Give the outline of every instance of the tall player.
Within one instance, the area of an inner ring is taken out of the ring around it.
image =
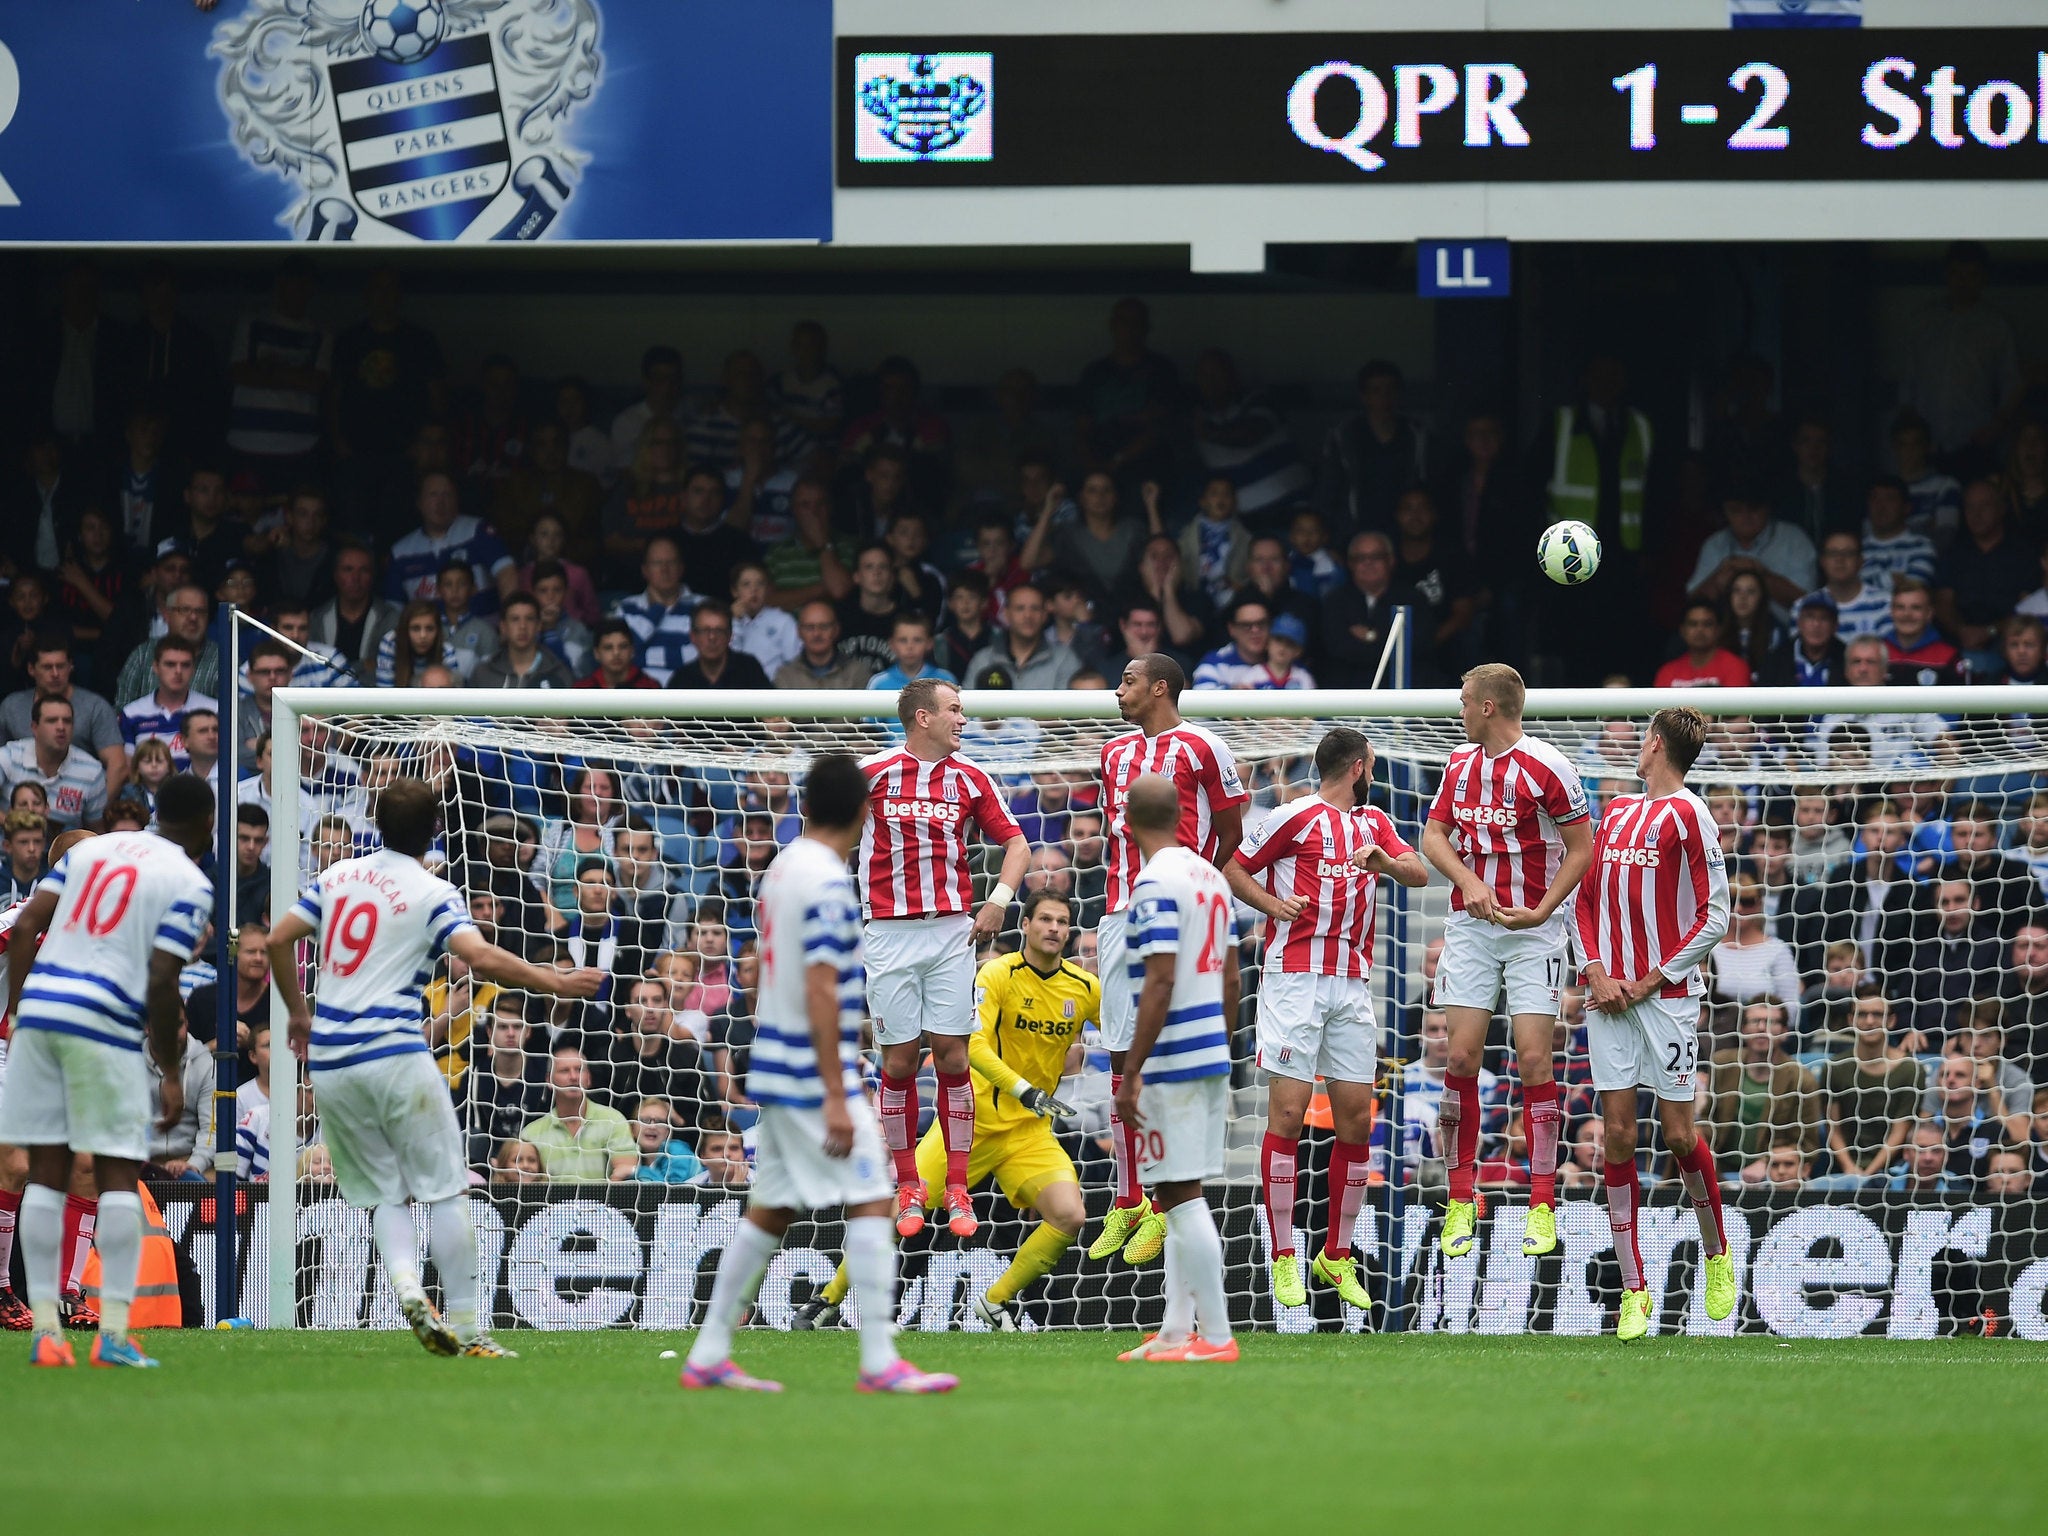
[[[407,1323],[430,1353],[486,1359],[513,1355],[488,1336],[479,1307],[476,1252],[462,1137],[447,1086],[422,1033],[422,993],[436,960],[445,952],[461,958],[475,975],[504,986],[574,998],[594,997],[607,977],[599,970],[560,971],[526,961],[488,942],[470,919],[464,894],[420,864],[436,835],[440,802],[432,789],[416,777],[398,777],[378,792],[373,814],[383,845],[374,853],[340,861],[315,877],[270,933],[268,946],[273,984],[288,1013],[288,1044],[314,1076],[322,1126],[340,1193],[349,1205],[370,1210],[376,1244]],[[409,1200],[428,1210],[430,1247],[450,1311],[444,1321],[425,1294]],[[296,947],[309,937],[318,939],[317,1000],[311,1008],[300,984]]]
[[[1271,1239],[1273,1298],[1277,1306],[1300,1306],[1308,1299],[1293,1239],[1299,1144],[1315,1081],[1326,1084],[1336,1134],[1329,1175],[1331,1221],[1310,1272],[1354,1308],[1369,1309],[1370,1297],[1358,1277],[1350,1239],[1368,1182],[1378,1040],[1369,982],[1375,930],[1377,878],[1383,875],[1411,888],[1427,884],[1428,870],[1384,812],[1365,803],[1375,756],[1364,734],[1341,726],[1326,733],[1315,754],[1319,791],[1271,811],[1222,870],[1235,896],[1271,920],[1257,1011],[1258,1061],[1270,1078],[1267,1128],[1261,1151],[1261,1180]]]
[[[1056,1266],[1082,1229],[1085,1207],[1074,1166],[1052,1130],[1050,1120],[1074,1113],[1056,1097],[1068,1054],[1086,1025],[1098,1021],[1100,989],[1096,978],[1063,957],[1071,932],[1071,903],[1057,891],[1040,887],[1025,898],[1021,951],[991,958],[976,975],[978,1030],[967,1042],[975,1086],[976,1137],[969,1172],[970,1188],[991,1177],[1018,1211],[1037,1209],[1042,1217],[1002,1276],[971,1302],[977,1315],[997,1331],[1017,1331],[1022,1315],[1016,1296]],[[844,1263],[826,1287],[799,1309],[793,1326],[804,1329],[832,1326],[851,1283]],[[929,1183],[947,1156],[936,1124],[921,1141],[917,1158]]]
[[[1524,683],[1513,667],[1489,662],[1464,674],[1459,711],[1468,744],[1453,751],[1422,835],[1421,852],[1454,886],[1433,1001],[1447,1014],[1451,1049],[1439,1116],[1450,1189],[1440,1243],[1447,1257],[1469,1253],[1475,1230],[1474,1190],[1480,1123],[1478,1074],[1491,1018],[1504,990],[1524,1098],[1531,1191],[1522,1251],[1533,1258],[1557,1248],[1553,1195],[1561,1111],[1552,1065],[1552,1033],[1559,1008],[1568,923],[1560,909],[1589,865],[1592,842],[1584,787],[1563,756],[1548,744],[1523,734]]]
[[[1641,1194],[1636,1168],[1638,1087],[1654,1091],[1666,1144],[1677,1163],[1699,1227],[1705,1271],[1705,1311],[1717,1321],[1732,1315],[1737,1285],[1723,1225],[1722,1203],[1714,1155],[1694,1126],[1697,1029],[1705,986],[1700,967],[1727,930],[1730,914],[1729,889],[1718,829],[1705,803],[1682,783],[1704,743],[1707,721],[1697,709],[1674,707],[1657,711],[1642,740],[1637,768],[1644,792],[1612,800],[1597,827],[1592,870],[1579,889],[1574,916],[1586,990],[1588,1047],[1604,1119],[1606,1199],[1624,1286],[1616,1336],[1630,1342],[1647,1334],[1654,1302],[1644,1284],[1636,1226]]]
[[[1221,1240],[1204,1193],[1204,1181],[1223,1173],[1230,1094],[1229,1030],[1239,1003],[1238,949],[1230,887],[1212,864],[1179,841],[1185,803],[1173,781],[1149,772],[1127,785],[1122,817],[1145,862],[1130,891],[1125,968],[1135,988],[1142,982],[1115,1111],[1143,1148],[1142,1176],[1154,1189],[1165,1226],[1165,1313],[1159,1332],[1118,1358],[1124,1361],[1230,1363],[1239,1358],[1227,1311]]]
[[[748,1376],[729,1359],[733,1335],[797,1212],[844,1205],[846,1261],[860,1305],[860,1391],[911,1394],[948,1392],[958,1384],[952,1375],[923,1372],[898,1356],[893,1339],[896,1254],[889,1222],[891,1183],[880,1127],[862,1092],[858,1066],[862,965],[859,906],[846,862],[861,837],[869,810],[868,777],[852,756],[826,753],[813,761],[804,786],[804,832],[771,863],[757,902],[761,941],[756,1033],[748,1076],[748,1093],[760,1107],[756,1169],[746,1216],[722,1252],[709,1307],[679,1379],[682,1388],[780,1391],[780,1384]]]
[[[93,1155],[98,1204],[95,1238],[101,1258],[100,1328],[89,1357],[97,1367],[154,1367],[127,1330],[144,1236],[137,1177],[148,1150],[150,1082],[142,1053],[146,1044],[163,1073],[159,1091],[163,1127],[174,1125],[182,1113],[179,971],[191,959],[212,914],[213,886],[196,864],[212,843],[213,795],[204,780],[184,772],[167,779],[157,794],[158,833],[122,832],[95,838],[66,854],[29,899],[10,934],[8,1015],[14,1022],[4,1096],[0,1096],[0,1142],[29,1149],[29,1182],[21,1198],[18,1228],[33,1318],[32,1364],[73,1366],[73,1352],[59,1331],[61,1227],[74,1150]]]
[[[1183,722],[1177,704],[1187,682],[1179,663],[1160,653],[1136,656],[1127,664],[1117,689],[1119,713],[1135,728],[1111,737],[1102,748],[1100,763],[1107,857],[1106,914],[1098,924],[1099,970],[1103,987],[1101,1034],[1111,1058],[1113,1104],[1120,1101],[1119,1085],[1134,1032],[1136,990],[1126,965],[1127,910],[1142,861],[1139,846],[1126,821],[1126,801],[1140,775],[1158,774],[1174,785],[1180,810],[1174,832],[1180,844],[1219,869],[1235,851],[1242,837],[1243,807],[1248,800],[1229,748],[1207,728]],[[1110,1126],[1116,1174],[1116,1199],[1088,1256],[1098,1261],[1121,1249],[1127,1264],[1148,1263],[1163,1247],[1167,1223],[1142,1193],[1135,1131],[1113,1107]]]
[[[860,763],[870,788],[870,815],[861,834],[859,865],[864,887],[866,969],[872,1030],[881,1055],[880,1122],[896,1173],[896,1231],[905,1238],[923,1230],[928,1191],[915,1145],[919,1113],[917,1073],[922,1047],[930,1045],[937,1080],[938,1120],[945,1152],[943,1201],[952,1233],[969,1238],[977,1228],[968,1186],[975,1121],[974,1093],[969,1074],[968,1038],[975,1030],[975,947],[998,933],[1029,860],[1029,846],[992,778],[958,751],[967,719],[958,688],[942,679],[919,678],[902,687],[897,705],[905,741]],[[967,835],[970,822],[1005,850],[997,883],[974,913],[972,871]]]

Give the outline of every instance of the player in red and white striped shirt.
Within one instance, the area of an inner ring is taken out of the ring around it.
[[[1588,1047],[1604,1120],[1606,1205],[1625,1286],[1616,1334],[1625,1341],[1645,1336],[1655,1303],[1644,1283],[1636,1226],[1641,1194],[1636,1168],[1638,1088],[1654,1091],[1667,1146],[1678,1165],[1700,1229],[1708,1316],[1718,1322],[1731,1316],[1736,1298],[1734,1271],[1726,1242],[1714,1153],[1694,1127],[1697,1027],[1705,985],[1700,968],[1727,930],[1730,912],[1729,890],[1718,828],[1706,804],[1682,783],[1705,741],[1706,717],[1683,707],[1659,710],[1644,734],[1637,763],[1643,794],[1617,797],[1606,808],[1594,840],[1593,865],[1577,893],[1574,928],[1586,985]]]
[[[906,1238],[923,1229],[926,1189],[917,1171],[918,1065],[924,1045],[931,1048],[947,1162],[945,1205],[951,1231],[966,1238],[977,1229],[967,1182],[975,1114],[966,1043],[978,1023],[974,992],[976,946],[997,934],[1028,863],[1030,848],[992,777],[957,751],[967,719],[957,686],[927,677],[904,685],[897,704],[905,742],[861,762],[872,796],[855,866],[867,917],[864,946],[873,1034],[882,1055],[878,1115],[896,1169],[896,1230]],[[998,882],[978,908],[974,902],[969,827],[1005,849]]]
[[[1325,1081],[1337,1136],[1329,1169],[1330,1227],[1311,1272],[1353,1306],[1368,1310],[1371,1298],[1358,1280],[1351,1238],[1368,1180],[1378,1036],[1369,987],[1379,875],[1413,888],[1427,884],[1428,869],[1380,809],[1365,804],[1375,756],[1364,734],[1342,726],[1326,733],[1315,754],[1319,791],[1273,810],[1256,825],[1223,870],[1235,895],[1271,920],[1258,1003],[1258,1060],[1270,1077],[1267,1129],[1261,1151],[1262,1186],[1273,1255],[1272,1292],[1276,1306],[1300,1306],[1307,1298],[1296,1251],[1294,1226],[1300,1139],[1316,1079]]]
[[[1468,744],[1453,752],[1421,838],[1421,852],[1454,886],[1433,1002],[1447,1014],[1451,1044],[1439,1119],[1450,1190],[1440,1243],[1447,1257],[1470,1252],[1476,1223],[1474,1195],[1480,1116],[1478,1076],[1489,1024],[1504,990],[1523,1091],[1532,1189],[1522,1251],[1533,1257],[1556,1249],[1554,1190],[1561,1112],[1552,1066],[1552,1026],[1558,1013],[1568,924],[1560,910],[1590,862],[1592,841],[1584,786],[1558,750],[1522,732],[1525,685],[1513,667],[1489,662],[1464,674],[1460,716]]]
[[[1125,807],[1131,787],[1141,775],[1155,774],[1174,782],[1181,806],[1176,840],[1221,869],[1242,839],[1245,793],[1231,751],[1211,730],[1182,721],[1177,700],[1188,684],[1181,666],[1167,655],[1152,653],[1131,658],[1116,689],[1120,716],[1134,728],[1111,738],[1102,747],[1100,769],[1107,864],[1106,913],[1098,925],[1098,965],[1102,988],[1101,1034],[1111,1058],[1112,1096],[1121,1082],[1125,1057],[1134,1036],[1136,988],[1126,962],[1125,911],[1144,859],[1126,824]],[[1100,1260],[1121,1249],[1128,1264],[1146,1263],[1164,1248],[1165,1222],[1143,1195],[1139,1182],[1136,1131],[1112,1111],[1110,1123],[1117,1181],[1116,1200],[1088,1257]]]

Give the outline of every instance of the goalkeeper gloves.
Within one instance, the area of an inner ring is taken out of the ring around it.
[[[1076,1112],[1073,1108],[1044,1091],[1028,1084],[1022,1084],[1016,1094],[1023,1108],[1042,1118],[1047,1117],[1065,1118],[1070,1117]]]

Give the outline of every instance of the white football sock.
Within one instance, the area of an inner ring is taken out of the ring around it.
[[[1223,1269],[1224,1259],[1223,1248],[1207,1200],[1197,1197],[1175,1206],[1167,1215],[1169,1237],[1178,1234],[1181,1240],[1180,1273],[1181,1283],[1193,1294],[1195,1321],[1202,1338],[1212,1344],[1225,1344],[1231,1337]]]
[[[372,1212],[372,1223],[376,1244],[394,1290],[401,1301],[423,1292],[416,1236],[409,1208],[405,1203],[376,1206]]]
[[[130,1308],[137,1287],[143,1232],[140,1198],[134,1191],[104,1193],[100,1196],[95,1241],[102,1263],[99,1304],[102,1333],[124,1337],[128,1330]]]
[[[860,1322],[860,1360],[862,1372],[872,1374],[886,1369],[898,1359],[893,1337],[897,1262],[891,1222],[885,1217],[860,1217],[846,1221],[846,1262],[853,1284]]]
[[[61,1326],[59,1308],[62,1286],[61,1274],[65,1196],[58,1190],[31,1182],[22,1193],[16,1237],[21,1249],[27,1289],[36,1332],[58,1332]]]
[[[1185,1283],[1185,1262],[1169,1212],[1167,1216],[1167,1231],[1164,1243],[1164,1311],[1158,1337],[1162,1343],[1181,1343],[1192,1333],[1194,1325],[1194,1296]]]
[[[729,1358],[733,1335],[742,1313],[751,1302],[781,1239],[750,1221],[742,1220],[722,1253],[711,1298],[696,1342],[688,1354],[689,1364],[702,1368],[714,1366]]]
[[[447,1319],[456,1336],[466,1344],[479,1333],[477,1260],[471,1205],[467,1196],[457,1196],[433,1203],[429,1208],[431,1252],[447,1304]]]

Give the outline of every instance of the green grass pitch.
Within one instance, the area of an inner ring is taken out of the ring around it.
[[[407,1334],[152,1334],[161,1372],[30,1371],[16,1343],[0,1362],[7,1423],[0,1444],[0,1527],[13,1532],[216,1533],[635,1531],[974,1532],[1405,1530],[1747,1533],[2048,1530],[2048,1349],[2008,1340],[1922,1343],[1653,1339],[1631,1347],[1598,1340],[1244,1335],[1242,1363],[1218,1368],[1118,1366],[1132,1335],[906,1336],[905,1350],[923,1366],[958,1371],[963,1388],[944,1400],[857,1397],[853,1335],[742,1334],[736,1358],[787,1383],[782,1396],[680,1393],[662,1348],[688,1349],[688,1334],[505,1334],[525,1358],[504,1363],[428,1358]]]

